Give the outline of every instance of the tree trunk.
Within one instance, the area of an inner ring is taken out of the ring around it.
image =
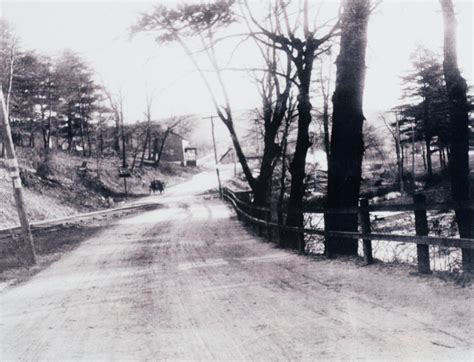
[[[86,146],[85,142],[84,125],[82,118],[80,121],[80,136],[81,140],[82,152],[83,157],[86,157]]]
[[[100,155],[102,156],[104,149],[104,139],[103,134],[100,134],[99,137],[99,145]]]
[[[284,223],[283,207],[284,203],[284,198],[286,190],[286,183],[285,185],[286,178],[286,174],[287,166],[286,168],[287,156],[287,152],[289,127],[291,122],[292,112],[289,112],[286,118],[285,122],[285,126],[282,138],[281,164],[280,186],[280,190],[277,205],[277,213],[278,225],[283,225]],[[282,232],[279,232],[279,245],[286,248],[286,233]]]
[[[321,63],[321,68],[320,78],[321,88],[323,103],[323,110],[322,117],[323,127],[324,147],[326,158],[327,165],[329,164],[330,148],[330,144],[329,121],[329,101],[331,68],[329,68],[328,73],[327,85],[327,89],[325,88],[323,76],[323,68]],[[330,64],[332,61],[330,58]]]
[[[48,142],[47,131],[46,127],[42,127],[42,131],[43,147],[46,154],[49,145]]]
[[[255,183],[254,191],[254,205],[261,206],[268,205],[269,203],[271,192],[271,184],[273,172],[273,162],[275,158],[278,153],[278,146],[273,143],[273,141],[271,145],[265,145],[260,169],[260,173]]]
[[[68,115],[67,122],[67,131],[68,147],[68,151],[71,151],[73,146],[73,129],[71,115]]]
[[[158,167],[160,162],[163,150],[167,139],[170,132],[170,129],[168,128],[163,135],[160,146],[158,151],[157,158],[154,165],[156,167]]]
[[[456,20],[452,0],[440,0],[444,22],[444,58],[443,67],[449,104],[451,137],[449,167],[451,178],[451,190],[453,201],[470,201],[469,163],[469,122],[467,92],[467,83],[460,73],[457,62],[456,35]],[[474,210],[458,209],[455,212],[461,238],[469,238],[474,236]],[[473,271],[474,266],[474,254],[472,250],[467,249],[463,249],[462,253],[463,265],[465,269]]]
[[[143,167],[144,163],[144,160],[146,151],[150,136],[150,130],[148,129],[147,131],[145,140],[141,157],[140,164],[139,168]]]
[[[406,167],[406,159],[405,155],[406,155],[405,149],[405,145],[402,144],[401,146],[402,160],[402,174],[404,177],[404,171]]]
[[[363,122],[365,118],[362,110],[365,78],[365,58],[367,42],[367,28],[370,11],[370,0],[345,0],[344,5],[344,12],[342,16],[340,52],[336,62],[337,67],[335,91],[333,97],[333,107],[331,149],[328,173],[328,186],[327,205],[329,209],[338,208],[357,207],[360,189],[362,160],[364,151],[363,131]],[[333,214],[325,213],[325,231],[358,231],[358,214]],[[326,241],[326,254],[331,257],[337,254],[357,255],[358,239],[328,237]]]
[[[121,130],[120,125],[120,121],[117,116],[115,122],[114,141],[113,147],[115,151],[119,154],[121,149],[120,146],[120,138]]]
[[[46,161],[50,152],[51,135],[52,131],[51,130],[52,127],[51,116],[49,116],[48,119],[46,135],[45,144],[45,159]]]
[[[286,225],[296,227],[304,227],[303,213],[302,212],[305,189],[304,181],[306,176],[305,169],[307,152],[311,144],[309,140],[309,126],[311,122],[311,104],[309,98],[309,88],[311,73],[311,69],[307,69],[306,77],[299,87],[298,102],[297,108],[299,113],[298,122],[298,130],[295,151],[289,169],[291,176],[291,184],[288,205]],[[303,253],[304,245],[303,235],[292,233],[293,236],[289,246],[294,249],[298,249]]]
[[[329,164],[330,152],[330,145],[329,124],[329,118],[328,103],[326,99],[324,100],[323,115],[323,121],[324,141],[324,145],[326,156],[327,164]]]
[[[272,177],[275,164],[275,158],[280,154],[280,147],[275,141],[278,131],[285,116],[287,107],[286,108],[289,92],[289,88],[287,93],[279,95],[274,111],[267,114],[264,120],[265,124],[264,143],[264,147],[260,172],[258,178],[256,179],[254,191],[254,204],[258,206],[268,206],[270,202]]]
[[[132,165],[131,163],[130,171],[133,172],[136,162],[136,159],[138,155],[139,145],[137,141],[137,146],[135,148],[133,152]]]
[[[421,144],[422,155],[424,170],[428,169],[427,168],[427,166],[426,157],[425,148],[423,144]]]
[[[428,175],[431,176],[432,176],[433,172],[432,171],[432,164],[431,153],[432,155],[431,148],[431,138],[429,137],[425,137],[426,155],[427,165]]]
[[[439,146],[438,152],[440,167],[443,172],[446,170],[446,167],[444,159],[444,154],[443,150],[441,146]]]
[[[29,146],[30,148],[34,148],[35,146],[35,135],[33,129],[30,133],[29,142]]]
[[[233,121],[228,111],[228,115],[229,114],[227,118],[224,117],[221,112],[218,112],[220,118],[228,129],[231,139],[233,143],[234,149],[247,181],[250,187],[255,195],[255,180],[253,176],[249,166],[246,158],[241,147],[241,145],[233,125]]]
[[[305,191],[305,185],[304,183],[306,175],[305,171],[307,151],[311,145],[309,138],[309,126],[312,119],[311,112],[312,106],[310,100],[310,88],[313,66],[313,62],[315,58],[315,52],[319,44],[309,39],[305,42],[305,48],[298,51],[298,56],[304,61],[301,63],[295,63],[297,75],[299,81],[297,102],[298,116],[298,127],[296,145],[293,157],[289,167],[289,171],[291,175],[291,179],[290,194],[288,203],[286,226],[297,227],[303,228],[304,224],[304,219],[302,211]],[[285,233],[285,238],[291,234],[293,235],[288,245],[294,249],[298,249],[302,254],[305,248],[304,241],[304,234],[300,233]]]
[[[398,177],[398,181],[400,184],[400,192],[404,191],[403,190],[403,158],[401,152],[401,148],[398,141],[398,138],[395,139],[395,144],[397,161]]]
[[[126,149],[126,143],[124,129],[123,119],[122,118],[120,122],[121,128],[122,148],[122,166],[123,168],[127,168],[128,166],[127,162]]]
[[[91,157],[92,155],[92,144],[90,134],[91,133],[90,131],[89,122],[86,118],[85,125],[85,137],[87,142],[87,146],[88,150],[87,157]]]

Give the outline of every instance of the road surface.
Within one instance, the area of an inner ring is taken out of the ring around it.
[[[184,360],[266,360],[441,359],[473,359],[473,331],[472,289],[455,287],[436,279],[409,276],[406,269],[356,266],[353,261],[338,261],[315,260],[278,249],[252,235],[239,224],[230,208],[219,200],[197,195],[199,188],[213,186],[213,173],[198,175],[194,180],[167,190],[165,196],[156,196],[163,208],[124,219],[102,231],[23,284],[8,288],[0,293],[0,360]]]

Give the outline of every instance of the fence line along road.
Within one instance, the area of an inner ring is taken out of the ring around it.
[[[32,232],[35,233],[41,231],[46,231],[51,232],[66,227],[69,222],[78,222],[100,216],[105,216],[116,213],[126,211],[143,209],[144,210],[154,209],[159,204],[152,202],[148,203],[142,203],[138,205],[132,205],[109,209],[74,215],[69,216],[62,218],[53,219],[36,222],[30,224]],[[0,229],[0,243],[7,241],[20,232],[20,226],[10,228]]]
[[[474,249],[474,238],[457,238],[428,236],[428,228],[426,210],[447,210],[455,208],[462,208],[474,211],[473,203],[450,202],[425,205],[425,195],[420,194],[414,195],[414,204],[382,205],[368,205],[367,199],[361,199],[361,207],[340,209],[325,209],[319,206],[315,207],[309,206],[303,208],[302,212],[309,213],[319,213],[358,214],[363,232],[327,231],[323,230],[293,227],[278,224],[271,220],[271,208],[259,207],[250,204],[249,192],[235,192],[226,187],[223,193],[224,198],[232,204],[237,213],[238,218],[255,227],[261,237],[265,228],[267,239],[272,240],[275,233],[279,236],[278,242],[281,246],[281,231],[292,231],[297,234],[320,235],[326,237],[356,238],[363,240],[363,253],[366,264],[371,264],[373,260],[371,240],[381,240],[391,242],[405,242],[417,244],[417,256],[418,272],[423,273],[431,273],[428,249],[429,245],[460,248],[469,252]],[[378,233],[371,233],[370,216],[370,211],[415,211],[415,219],[416,235],[409,235]],[[463,257],[463,267],[467,270],[473,270],[473,261]],[[242,200],[243,196],[247,201]]]

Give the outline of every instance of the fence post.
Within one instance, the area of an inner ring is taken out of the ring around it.
[[[413,198],[415,209],[415,221],[416,235],[421,236],[428,236],[428,226],[426,212],[426,199],[425,195],[421,194],[414,194]],[[421,244],[417,244],[417,254],[418,272],[422,274],[427,274],[431,273],[430,267],[429,250],[429,245]]]
[[[258,236],[258,224],[253,220],[251,220],[251,224],[253,232],[257,234]],[[254,218],[256,217],[256,210],[251,206],[249,206],[250,215]]]
[[[244,222],[245,220],[245,219],[239,210],[241,210],[240,206],[237,202],[237,197],[235,193],[232,193],[230,198],[234,201],[233,206],[235,203],[235,206],[237,214],[238,220]]]
[[[460,237],[465,238],[474,238],[474,210],[472,210],[468,207],[464,207],[464,205],[460,205],[460,207],[455,207],[455,213],[458,226],[459,232]],[[469,272],[474,272],[474,250],[462,248],[461,250],[462,254],[462,267],[464,271]]]
[[[236,206],[236,209],[237,217],[239,221],[244,221],[245,223],[245,219],[239,210],[242,208],[238,207],[239,206],[237,202],[237,198],[235,194],[233,194],[231,198],[232,198]]]
[[[300,232],[296,235],[298,235],[298,252],[301,254],[305,254],[305,236],[304,232]]]
[[[244,212],[248,215],[252,216],[251,209],[250,211],[248,206],[250,202],[250,200],[247,193],[240,193],[240,198],[238,195],[239,200],[243,201],[246,203],[243,205],[241,204],[240,206],[243,211]],[[249,220],[244,214],[243,216],[244,224],[247,226],[252,225],[250,218]]]
[[[255,209],[255,213],[256,215],[255,217],[259,220],[264,220],[264,218],[262,216],[264,215],[264,211],[259,209]],[[257,228],[258,234],[261,238],[263,235],[263,230],[264,226],[262,224],[258,223],[257,224]]]
[[[462,257],[463,269],[468,272],[474,272],[474,250],[472,249],[462,249]],[[470,238],[474,238],[474,209],[468,209],[467,211],[469,222],[469,228],[470,228],[468,236]]]
[[[282,224],[282,221],[279,216],[277,219],[278,228],[277,226],[277,246],[279,247],[283,247],[283,232],[281,228]]]
[[[251,213],[249,209],[247,204],[244,206],[243,204],[242,207],[243,209],[247,216],[251,216]],[[246,216],[245,219],[245,225],[247,226],[251,226],[251,223],[250,219]]]
[[[271,225],[267,225],[267,237],[268,241],[272,242],[273,236],[273,229]],[[271,210],[267,210],[265,213],[266,215],[266,219],[267,223],[270,223],[271,221]]]
[[[251,220],[253,230],[258,236],[259,234],[259,225],[252,220],[252,222]],[[253,218],[256,218],[256,211],[251,205],[250,207],[250,213]]]
[[[371,227],[368,198],[361,198],[360,200],[359,217],[363,234],[371,234]],[[371,239],[367,239],[363,238],[363,251],[364,261],[366,265],[373,264],[372,246]]]

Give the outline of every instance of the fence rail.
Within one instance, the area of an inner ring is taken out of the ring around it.
[[[151,210],[157,207],[157,203],[142,203],[137,205],[131,205],[80,214],[54,219],[35,222],[30,224],[31,230],[33,234],[41,232],[52,232],[66,228],[78,222],[82,222],[96,218],[109,216],[116,213],[125,212],[136,210]],[[0,229],[0,244],[8,242],[14,237],[19,234],[21,230],[20,226],[16,226],[10,228]]]
[[[281,231],[292,231],[298,234],[318,235],[326,237],[355,238],[363,240],[363,254],[366,264],[371,264],[373,260],[371,240],[381,240],[391,242],[413,243],[417,245],[417,252],[418,272],[423,273],[431,273],[428,246],[431,245],[461,248],[466,255],[474,252],[474,239],[468,238],[456,238],[428,236],[427,210],[448,210],[458,208],[466,210],[474,210],[473,203],[455,202],[441,203],[426,205],[424,195],[420,194],[414,195],[414,204],[380,205],[369,205],[367,199],[361,199],[360,207],[337,209],[325,209],[319,206],[307,206],[298,212],[314,213],[358,214],[361,226],[362,232],[328,231],[317,229],[301,228],[282,225],[272,221],[270,208],[253,206],[251,202],[249,192],[236,192],[224,187],[223,197],[233,205],[239,219],[253,226],[260,235],[266,234],[267,239],[272,240],[275,234],[279,237],[278,241],[281,246]],[[410,235],[379,233],[371,233],[370,214],[374,211],[413,211],[415,215],[415,223],[416,235]],[[463,258],[464,268],[472,270],[472,258]]]

